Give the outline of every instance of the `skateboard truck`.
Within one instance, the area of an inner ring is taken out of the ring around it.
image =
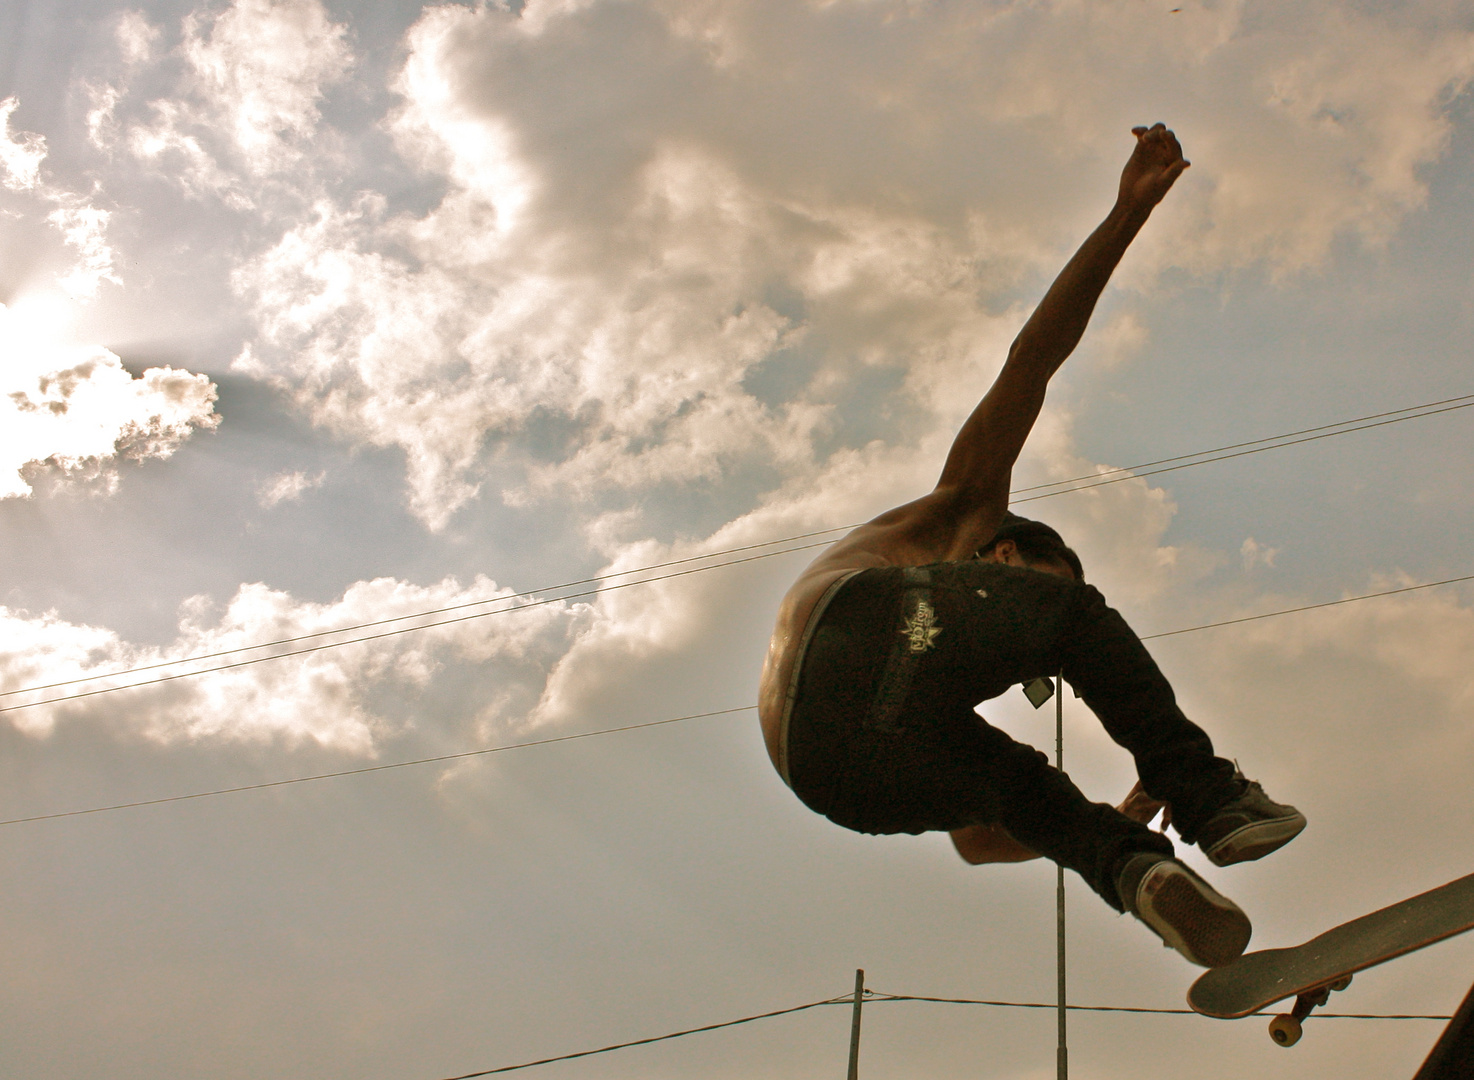
[[[1268,1028],[1272,1041],[1283,1047],[1290,1047],[1299,1041],[1303,1032],[1302,1023],[1316,1007],[1325,1005],[1332,991],[1342,991],[1350,985],[1353,976],[1347,975],[1328,984],[1298,994],[1290,1014],[1279,1014],[1272,1019]]]

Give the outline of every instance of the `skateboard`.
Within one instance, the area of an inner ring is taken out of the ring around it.
[[[1188,991],[1187,1000],[1193,1011],[1215,1018],[1234,1019],[1248,1016],[1273,1003],[1295,996],[1292,1012],[1274,1017],[1269,1026],[1270,1035],[1281,1047],[1295,1045],[1302,1033],[1302,1022],[1316,1006],[1324,1005],[1332,991],[1344,990],[1353,974],[1474,928],[1474,873],[1440,887],[1399,902],[1336,927],[1296,947],[1252,952],[1200,976]]]

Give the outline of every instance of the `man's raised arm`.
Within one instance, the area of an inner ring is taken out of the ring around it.
[[[991,531],[1006,509],[1012,468],[1040,411],[1048,381],[1079,342],[1098,299],[1123,254],[1156,205],[1188,166],[1175,135],[1160,123],[1150,128],[1134,128],[1137,144],[1121,176],[1118,198],[1110,213],[1065,266],[1015,340],[997,380],[962,427],[950,451],[935,493],[949,506],[956,530],[950,557],[986,542],[990,536],[973,534]]]

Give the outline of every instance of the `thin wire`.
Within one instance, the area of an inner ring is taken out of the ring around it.
[[[662,1035],[496,1068],[461,1074],[443,1080],[467,1080],[591,1056],[739,1025],[825,1006],[853,1005],[854,994],[842,996]],[[888,994],[865,990],[863,1000],[870,1003],[905,1001],[978,1005],[995,1007],[1029,1009],[1054,1009],[1052,1004]],[[1071,1010],[1097,1012],[1176,1015],[1195,1015],[1192,1010],[1131,1007],[1069,1005]],[[1449,1015],[1315,1013],[1318,1018],[1409,1020],[1451,1020]],[[1269,1015],[1266,1011],[1250,1015]]]
[[[568,582],[539,589],[514,593],[408,614],[203,654],[123,669],[104,674],[87,676],[0,692],[1,697],[106,679],[282,645],[461,610],[482,605],[532,596],[697,561],[851,529],[856,526],[842,526],[760,543],[747,545]],[[569,596],[560,596],[537,602],[544,603],[590,595],[590,591]],[[804,550],[815,545],[807,545],[793,550]],[[279,656],[297,655],[287,652]],[[515,610],[515,606],[501,610]]]
[[[656,726],[694,719],[756,709],[756,704],[737,708],[578,734],[415,760],[236,787],[122,804],[0,821],[0,826],[187,800],[357,774],[472,756],[499,751]],[[1288,614],[1328,607],[1449,584],[1474,580],[1474,574],[1425,584],[1373,593],[1231,620],[1190,627],[1143,637],[1143,641]]]
[[[1293,445],[1300,443],[1437,414],[1474,405],[1474,401],[1445,408],[1435,407],[1451,403],[1468,401],[1473,395],[1466,395],[1367,416],[1189,454],[1166,458],[1133,466],[1115,468],[1066,480],[1016,489],[1011,495],[1053,487],[1061,489],[1013,501],[1030,502],[1073,491],[1084,490],[1141,476],[1148,476]],[[97,681],[190,663],[344,633],[372,627],[411,620],[501,601],[512,601],[538,593],[554,591],[687,563],[718,558],[724,555],[855,529],[861,522],[849,525],[818,530],[781,539],[736,547],[632,569],[578,580],[531,591],[516,593],[373,621],[204,654],[118,670],[107,674],[87,676],[0,692],[1,697]],[[204,674],[256,662],[299,655],[310,650],[297,650],[236,664],[219,666],[186,673],[188,675]],[[535,601],[520,607],[531,607],[595,594],[598,590]],[[112,687],[75,696],[80,697],[166,681],[162,679],[131,684],[123,687]],[[1151,466],[1178,461],[1187,463],[1145,473],[1137,471]],[[407,632],[447,624],[440,622],[405,628],[398,632]],[[67,696],[17,707],[24,708],[72,699]],[[1207,456],[1244,447],[1256,447],[1239,453],[1212,457]],[[1311,432],[1328,432],[1311,438],[1280,441]],[[332,643],[323,648],[329,648],[374,638],[370,637]],[[803,550],[822,545],[814,544],[784,550],[789,551]],[[1383,417],[1395,417],[1375,424],[1364,424],[1368,420],[1375,420]],[[514,606],[483,614],[493,614],[521,608]],[[731,563],[716,563],[700,569],[714,569]],[[663,576],[644,580],[645,581],[665,580]],[[1096,480],[1085,485],[1084,480]],[[1362,427],[1348,427],[1357,423]],[[1204,458],[1198,462],[1192,458]]]
[[[234,787],[70,811],[46,814],[0,821],[1,826],[80,816],[110,811],[185,801],[220,795],[284,786],[326,779],[379,772],[398,768],[463,759],[515,749],[559,743],[601,735],[637,730],[692,720],[755,710],[758,706],[752,705],[592,731],[410,760]]]
[[[377,640],[431,628],[446,626],[511,612],[519,612],[583,597],[597,595],[633,586],[685,576],[717,567],[698,567],[638,580],[614,584],[597,589],[534,601],[512,607],[471,614],[410,627],[403,627],[378,633],[240,661],[109,687],[58,696],[21,704],[0,707],[0,714],[80,699],[123,690],[159,684],[209,673],[241,668],[284,658],[309,654],[352,644]],[[826,545],[827,540],[727,561],[715,566],[726,567]]]
[[[1467,401],[1474,405],[1474,394],[1470,394],[1355,418],[1197,452],[1169,457],[1126,467],[1116,467],[1074,478],[1017,489],[1010,494],[1018,494],[1071,484],[1080,481],[1172,463],[1243,448],[1261,446],[1265,450],[1279,447],[1262,445],[1302,435],[1342,428],[1348,429],[1334,433],[1341,434],[1363,429],[1352,425],[1394,416],[1401,420],[1418,418],[1422,415],[1433,415],[1447,410],[1439,409],[1435,412],[1423,413],[1422,410]],[[1410,413],[1418,415],[1400,415]]]
[[[1148,641],[1193,632],[1265,619],[1278,616],[1341,605],[1362,600],[1406,593],[1456,583],[1474,581],[1474,575],[1465,575],[1444,580],[1388,590],[1335,600],[1227,620],[1143,636],[1139,640]]]
[[[1015,503],[1032,502],[1066,493],[1087,490],[1132,479],[1152,476],[1204,464],[1232,459],[1273,449],[1302,444],[1356,431],[1360,431],[1408,420],[1473,407],[1474,401],[1468,403],[1378,422],[1277,443],[1272,446],[1265,446],[1216,456],[1141,472],[1131,471],[1125,475],[1115,476],[1092,483],[1083,483],[1057,491],[1011,501]],[[1073,483],[1073,481],[1064,481],[1060,483]]]
[[[559,1056],[551,1057],[525,1063],[462,1074],[444,1080],[465,1080],[524,1069],[546,1064],[606,1053],[611,1051],[663,1041],[703,1032],[715,1030],[829,1005],[852,1004],[853,994],[842,997],[813,1002],[803,1005],[662,1035]]]
[[[875,1001],[914,1001],[938,1003],[964,1004],[1025,1009],[1056,1009],[1056,1004],[902,995],[892,995],[875,992]],[[1200,1015],[1189,1009],[1075,1005],[1071,1004],[1066,1007],[1074,1011],[1175,1015]],[[1452,1015],[1414,1014],[1358,1014],[1324,1013],[1317,1011],[1314,1015],[1318,1018],[1326,1018],[1405,1020],[1450,1020]],[[1263,1010],[1249,1015],[1257,1016],[1273,1015],[1269,1010]]]
[[[1357,1014],[1325,1013],[1315,1012],[1314,1016],[1320,1019],[1360,1019],[1383,1020],[1430,1020],[1445,1021],[1453,1019],[1451,1015],[1415,1014]],[[1274,1015],[1266,1009],[1249,1015],[1258,1016]]]
[[[882,994],[877,993],[876,1001],[914,1001],[938,1003],[965,1004],[1024,1009],[1056,1009],[1058,1004],[1018,1002],[1010,1001]],[[1066,1009],[1077,1011],[1194,1015],[1193,1010],[1113,1006],[1098,1006],[1067,1004]]]

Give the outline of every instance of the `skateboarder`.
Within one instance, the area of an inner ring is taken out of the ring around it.
[[[1090,802],[1043,754],[984,722],[973,707],[1015,684],[1062,673],[1118,743],[1133,753],[1142,788],[1123,807],[1141,818],[1157,803],[1167,804],[1183,842],[1197,843],[1217,866],[1259,858],[1297,836],[1306,821],[1293,807],[1276,804],[1214,751],[1209,737],[1180,712],[1170,686],[1135,634],[1084,578],[1080,560],[1052,527],[1007,513],[1011,470],[1041,408],[1048,380],[1074,349],[1114,268],[1154,208],[1188,164],[1173,133],[1160,124],[1134,130],[1136,145],[1123,171],[1114,208],[1061,272],[1012,345],[994,384],[960,430],[933,492],[875,518],[832,546],[805,571],[783,600],[763,674],[759,708],[767,747],[778,772],[806,805],[844,827],[869,834],[951,831],[968,861],[1022,858],[1034,851],[1077,872],[1112,907],[1130,912],[1191,961],[1212,967],[1241,954],[1251,933],[1245,914],[1176,858],[1171,840],[1118,809]]]

